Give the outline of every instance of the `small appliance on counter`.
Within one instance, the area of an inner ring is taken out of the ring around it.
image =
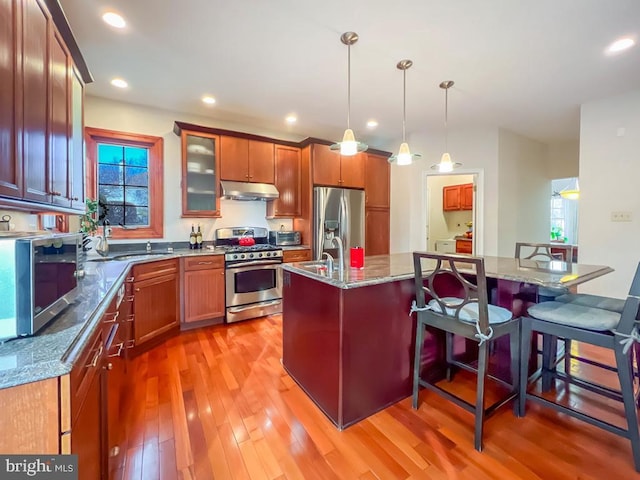
[[[11,232],[11,235],[0,235],[0,295],[0,342],[16,337],[35,334],[75,299],[77,292],[81,238],[81,234],[21,233]]]
[[[274,231],[269,231],[269,242],[271,245],[284,246],[294,246],[301,245],[301,233],[298,231],[293,231],[278,230]]]

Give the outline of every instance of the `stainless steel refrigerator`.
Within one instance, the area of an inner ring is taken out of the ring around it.
[[[328,252],[337,259],[337,249],[332,239],[335,235],[340,237],[344,246],[346,262],[349,257],[349,249],[356,246],[365,247],[365,195],[363,190],[326,187],[314,187],[314,230],[313,253],[314,259],[320,260],[324,251]]]

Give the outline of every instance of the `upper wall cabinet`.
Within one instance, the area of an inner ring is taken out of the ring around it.
[[[82,147],[82,99],[84,82],[92,80],[81,56],[57,1],[32,0],[28,1],[0,1],[0,21],[3,26],[0,36],[0,104],[2,108],[0,114],[0,206],[35,211],[59,211],[63,212],[84,211],[84,157]]]
[[[275,185],[279,192],[279,198],[267,203],[267,218],[293,217],[300,216],[301,209],[300,207],[301,195],[300,190],[301,186],[300,173],[301,153],[300,148],[277,145],[275,147]]]
[[[244,138],[227,136],[221,136],[220,145],[221,166],[220,179],[234,181],[260,183],[274,183],[275,177],[274,143],[252,140]]]
[[[342,156],[337,151],[332,151],[328,145],[318,144],[312,144],[312,161],[313,185],[320,185],[351,188],[365,188],[365,165],[366,153],[360,153],[353,156]]]
[[[365,166],[365,206],[368,208],[390,208],[390,165],[385,157],[371,154],[367,154],[367,158]]]
[[[220,169],[220,136],[185,130],[179,130],[175,132],[181,135],[182,147],[182,217],[220,217],[219,175]]]
[[[452,185],[443,187],[443,210],[446,211],[469,210],[473,210],[473,183],[468,184]]]

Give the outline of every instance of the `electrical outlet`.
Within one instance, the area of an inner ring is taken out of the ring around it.
[[[611,214],[611,221],[614,222],[630,222],[632,218],[632,213],[628,211],[612,211]]]

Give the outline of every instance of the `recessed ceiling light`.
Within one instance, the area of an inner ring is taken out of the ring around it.
[[[297,122],[297,117],[293,114],[289,114],[285,119],[286,122],[290,124],[292,124]]]
[[[106,12],[102,17],[103,21],[109,25],[120,29],[126,27],[126,22],[122,16],[114,12]]]
[[[378,122],[375,120],[369,120],[366,125],[367,125],[368,128],[374,128],[378,126]]]
[[[128,87],[128,84],[124,79],[120,78],[113,78],[110,83],[115,87],[123,89]]]
[[[214,97],[206,95],[208,96],[202,96],[202,102],[209,105],[212,105],[216,103],[216,101]]]
[[[611,44],[609,46],[606,51],[611,54],[618,53],[627,49],[635,45],[635,40],[629,37],[625,37],[617,40]]]

